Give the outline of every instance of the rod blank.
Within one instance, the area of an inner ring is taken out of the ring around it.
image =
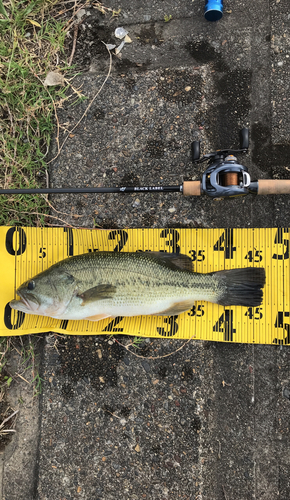
[[[11,194],[58,194],[81,193],[131,193],[142,192],[146,193],[159,192],[182,192],[182,185],[176,185],[174,186],[138,186],[116,187],[100,187],[72,188],[35,188],[5,189],[0,189],[0,194],[6,195]]]

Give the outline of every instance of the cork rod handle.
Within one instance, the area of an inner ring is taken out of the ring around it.
[[[200,196],[201,194],[201,182],[199,181],[185,181],[183,184],[183,195],[186,196]]]
[[[290,180],[263,179],[258,181],[258,195],[281,194],[290,194]]]

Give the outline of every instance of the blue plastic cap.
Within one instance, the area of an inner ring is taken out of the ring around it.
[[[216,21],[221,19],[223,14],[223,0],[206,0],[205,9],[204,8],[204,13],[206,20],[211,21]]]

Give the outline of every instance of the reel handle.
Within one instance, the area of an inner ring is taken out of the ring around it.
[[[242,128],[244,129],[240,130],[240,149],[245,150],[247,150],[249,147],[249,129],[247,128]]]
[[[258,180],[258,189],[257,193],[258,195],[283,194],[290,194],[290,180],[286,180],[280,179],[282,180],[268,179],[260,179],[262,180]]]

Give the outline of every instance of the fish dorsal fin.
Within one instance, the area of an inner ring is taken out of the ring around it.
[[[173,253],[159,252],[143,252],[149,256],[155,257],[158,261],[163,262],[163,264],[169,267],[173,268],[177,268],[183,270],[192,271],[192,261],[190,257],[186,255],[182,254]]]
[[[82,293],[77,296],[83,299],[83,300],[81,305],[84,306],[90,303],[92,303],[96,301],[113,298],[114,295],[116,291],[116,287],[110,284],[101,284],[89,289]]]

